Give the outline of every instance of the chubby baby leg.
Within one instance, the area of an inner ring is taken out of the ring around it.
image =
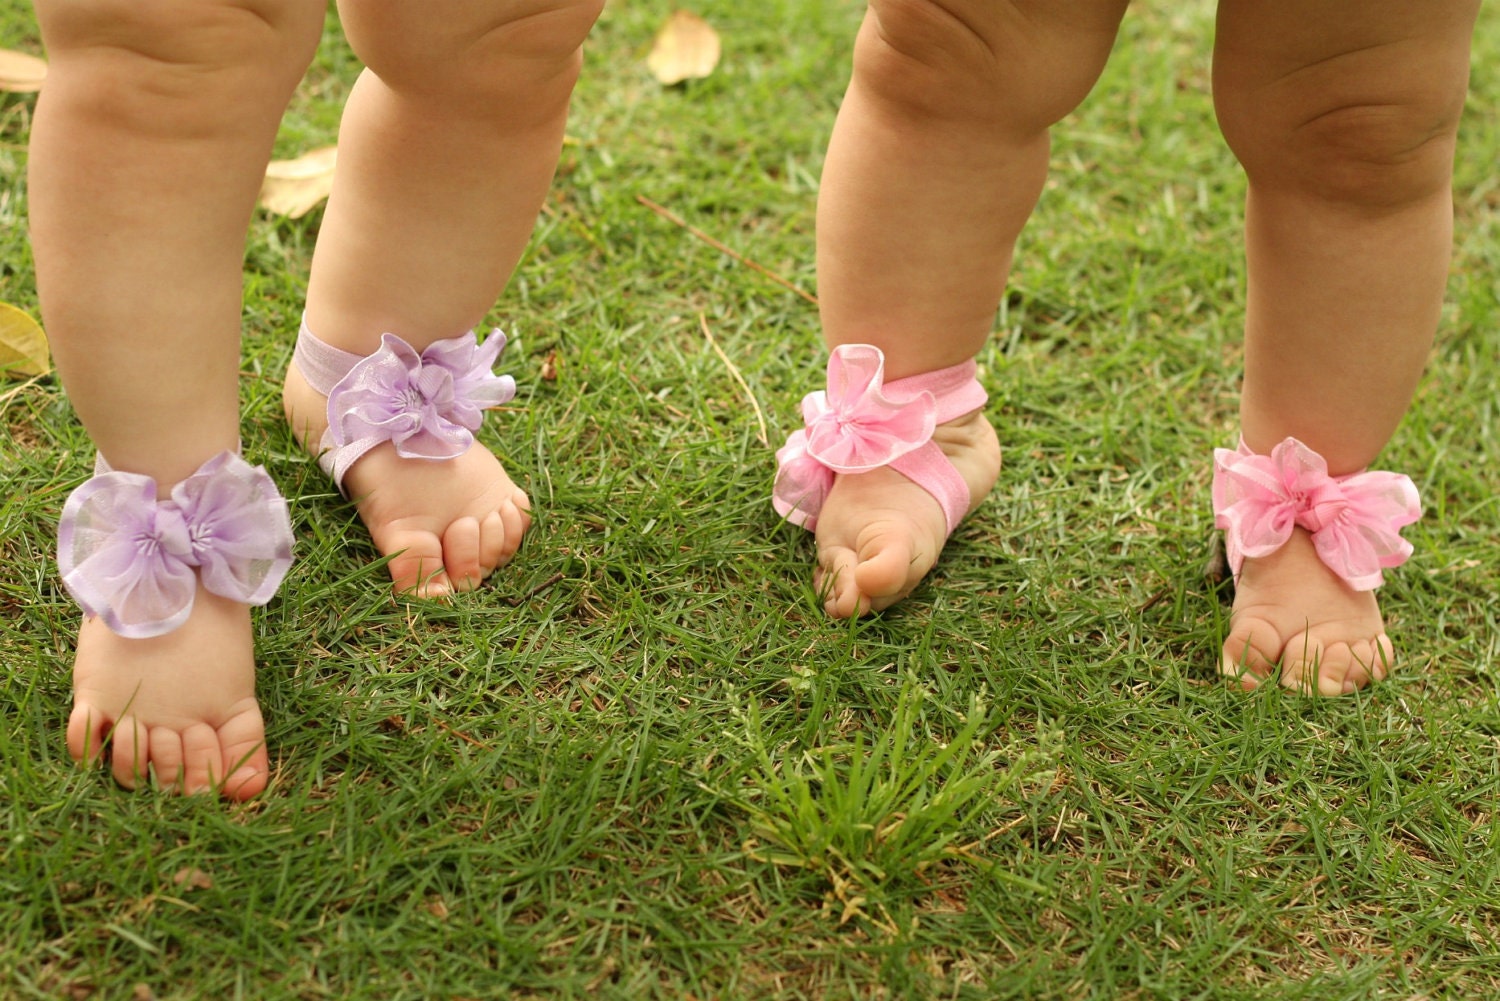
[[[31,224],[39,291],[58,368],[71,401],[98,449],[115,471],[153,479],[161,498],[216,454],[237,449],[241,265],[244,237],[280,115],[317,42],[323,19],[319,0],[39,0],[35,6],[52,67],[34,124],[29,164]],[[186,622],[154,638],[125,638],[91,615],[82,623],[74,671],[75,702],[67,739],[75,758],[95,758],[111,737],[114,776],[127,787],[153,776],[159,785],[245,798],[263,789],[269,776],[263,727],[255,696],[249,612],[246,603],[199,589]]]
[[[1455,136],[1467,84],[1469,41],[1478,5],[1476,0],[1351,5],[1333,0],[1224,0],[1220,7],[1215,63],[1215,96],[1221,127],[1250,179],[1247,212],[1248,305],[1241,424],[1246,447],[1263,455],[1291,436],[1323,456],[1333,477],[1370,466],[1389,439],[1411,400],[1438,323],[1452,236],[1451,175]],[[1394,655],[1373,590],[1358,590],[1322,561],[1307,530],[1299,526],[1281,549],[1242,567],[1222,669],[1251,688],[1280,668],[1283,685],[1330,695],[1352,691],[1390,672]]]
[[[993,328],[1016,240],[1040,193],[1047,169],[1049,127],[1083,100],[1105,64],[1126,0],[1096,0],[1065,4],[1000,0],[872,0],[856,43],[853,74],[830,144],[818,207],[818,271],[822,321],[828,346],[869,344],[883,351],[886,378],[893,381],[949,369],[975,358]],[[946,540],[952,522],[931,490],[886,464],[863,472],[838,471],[816,515],[818,560],[815,577],[829,613],[842,618],[887,607],[910,592],[932,567]],[[999,441],[981,409],[940,421],[931,438],[967,487],[967,509],[977,506],[996,483],[1000,466]]]
[[[338,170],[314,258],[307,303],[307,327],[319,340],[353,356],[371,355],[388,332],[402,338],[415,353],[472,330],[490,309],[521,256],[557,164],[570,95],[579,70],[581,47],[603,0],[438,0],[416,4],[345,0],[339,4],[348,38],[368,68],[355,85],[341,126]],[[436,595],[473,587],[515,553],[529,524],[529,502],[488,449],[474,442],[441,461],[411,457],[385,441],[355,460],[342,484],[389,563],[396,590]],[[293,429],[310,451],[318,452],[331,415],[325,385],[314,387],[295,365],[287,374],[284,404]]]

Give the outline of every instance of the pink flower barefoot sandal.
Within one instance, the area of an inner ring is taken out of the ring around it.
[[[935,427],[982,408],[988,396],[975,377],[975,361],[884,383],[884,354],[873,345],[847,344],[833,348],[827,367],[828,390],[808,394],[801,403],[806,428],[793,432],[777,454],[778,472],[773,491],[773,508],[790,523],[815,531],[818,515],[838,473],[863,473],[886,465],[916,483],[936,499],[943,510],[949,535],[967,512],[971,499],[968,485],[932,438]]]
[[[184,624],[191,613],[198,583],[211,593],[248,605],[265,605],[278,588],[291,563],[292,535],[286,504],[263,467],[253,467],[236,454],[226,451],[205,462],[195,473],[173,487],[169,498],[158,500],[156,480],[147,476],[111,470],[100,456],[94,476],[73,491],[66,502],[59,525],[59,567],[65,587],[88,614],[99,617],[112,631],[126,638],[149,638],[169,633]]]
[[[480,345],[474,332],[433,343],[420,353],[397,334],[383,333],[380,348],[368,357],[344,351],[316,338],[303,321],[292,360],[313,390],[327,398],[328,427],[320,444],[319,463],[344,493],[343,481],[348,469],[371,449],[388,440],[402,458],[438,461],[460,457],[471,445],[487,409],[513,400],[517,388],[512,377],[491,372],[506,344],[506,336],[497,329]]]
[[[1383,569],[1399,566],[1411,555],[1412,546],[1398,534],[1401,528],[1418,520],[1422,512],[1417,491],[1409,476],[1389,472],[1367,471],[1330,477],[1324,457],[1290,436],[1265,455],[1253,454],[1242,442],[1237,450],[1215,449],[1212,493],[1216,527],[1224,531],[1229,568],[1237,579],[1245,558],[1261,558],[1275,552],[1289,540],[1296,526],[1310,533],[1318,558],[1353,591],[1370,591],[1384,584]]]

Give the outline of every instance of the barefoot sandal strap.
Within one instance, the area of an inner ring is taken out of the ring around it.
[[[98,616],[115,632],[130,639],[165,635],[183,624],[191,613],[198,579],[212,593],[244,604],[263,605],[271,599],[291,564],[292,533],[286,504],[263,467],[253,466],[229,450],[215,456],[173,488],[169,498],[158,500],[156,481],[148,476],[111,470],[100,456],[94,476],[75,489],[66,501],[59,524],[58,566],[66,589],[87,613]]]
[[[860,473],[887,465],[921,486],[941,504],[950,535],[969,508],[970,492],[961,475],[931,438],[936,426],[982,408],[988,397],[975,377],[975,361],[884,383],[884,354],[873,345],[847,344],[833,348],[827,367],[828,389],[808,394],[801,403],[805,427],[792,433],[777,454],[778,472],[773,491],[773,508],[790,523],[812,530],[837,473]]]
[[[457,457],[469,448],[488,408],[501,405],[513,399],[517,387],[511,375],[497,376],[491,372],[506,344],[506,335],[495,329],[481,345],[473,332],[433,343],[420,353],[401,337],[386,332],[377,351],[367,357],[344,351],[317,339],[303,322],[292,359],[312,389],[328,398],[328,429],[320,444],[319,463],[343,492],[343,479],[350,466],[371,449],[386,441],[392,442],[399,457],[440,461]]]
[[[1310,532],[1319,559],[1356,591],[1374,590],[1383,583],[1382,569],[1400,565],[1412,554],[1412,546],[1398,534],[1401,528],[1419,519],[1422,506],[1411,478],[1393,472],[1367,471],[1330,477],[1324,457],[1290,436],[1265,455],[1254,454],[1241,442],[1237,450],[1215,449],[1214,458],[1213,503],[1216,527],[1224,530],[1230,570],[1237,576],[1246,557],[1259,558],[1273,553],[1289,540],[1295,526]]]

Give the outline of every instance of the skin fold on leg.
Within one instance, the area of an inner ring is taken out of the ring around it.
[[[499,296],[524,249],[558,162],[570,96],[579,71],[582,45],[603,0],[436,0],[418,5],[372,0],[343,0],[339,7],[348,38],[367,68],[354,87],[341,125],[338,169],[314,257],[307,304],[308,329],[337,348],[363,355],[375,351],[384,332],[396,333],[419,351],[436,340],[457,336],[477,326]],[[530,522],[528,499],[489,450],[477,443],[456,459],[439,462],[400,458],[386,442],[352,465],[345,483],[379,552],[394,555],[389,566],[396,590],[434,596],[471,588],[514,555]],[[327,425],[326,402],[293,367],[287,374],[284,402],[293,431],[314,452]]]
[[[60,376],[84,427],[114,469],[153,476],[162,495],[216,453],[237,448],[241,274],[244,238],[279,118],[318,41],[323,13],[317,0],[37,0],[36,9],[51,64],[47,85],[39,100],[29,160],[31,229],[41,303]],[[164,787],[245,798],[262,790],[270,770],[255,692],[249,609],[200,589],[187,624],[152,640],[125,640],[91,617],[80,626],[68,744],[75,758],[93,760],[110,743],[113,774],[129,788],[151,776]]]
[[[1214,75],[1215,103],[1224,134],[1249,179],[1246,243],[1248,278],[1242,433],[1249,448],[1263,454],[1291,435],[1326,457],[1332,476],[1359,471],[1376,459],[1409,405],[1438,324],[1450,251],[1452,220],[1451,178],[1455,136],[1467,85],[1470,37],[1479,4],[1473,0],[1452,0],[1416,5],[1386,0],[1357,4],[1340,0],[1224,0],[1219,9]],[[1349,692],[1387,675],[1395,656],[1373,591],[1354,592],[1318,561],[1308,534],[1298,528],[1288,544],[1270,557],[1245,561],[1221,661],[1224,672],[1252,688],[1280,667],[1282,684],[1331,696]]]
[[[941,369],[974,357],[991,333],[1017,237],[1040,195],[1047,168],[1050,127],[1084,99],[1104,65],[1126,5],[1124,0],[1101,0],[1064,4],[994,0],[872,0],[856,43],[853,75],[830,142],[818,206],[818,284],[825,341],[830,345],[872,343],[885,352],[887,380]],[[818,518],[816,583],[830,615],[847,617],[885,608],[907,595],[933,566],[947,536],[941,507],[925,490],[889,468],[838,476]],[[1000,451],[995,431],[980,411],[939,426],[933,437],[969,485],[972,511],[992,489],[999,475]]]

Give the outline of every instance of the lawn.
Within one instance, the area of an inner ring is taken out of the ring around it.
[[[1500,436],[1500,16],[1484,11],[1458,165],[1456,252],[1444,324],[1416,405],[1381,462],[1417,479],[1428,514],[1407,532],[1417,551],[1381,593],[1404,666],[1363,696],[1327,701],[1222,686],[1213,668],[1228,609],[1202,573],[1210,549],[1209,450],[1233,442],[1240,362],[1242,178],[1214,129],[1208,86],[1212,7],[1148,0],[1132,11],[1100,88],[1055,134],[1053,173],[980,366],[1007,460],[999,490],[956,534],[934,577],[896,611],[853,623],[825,619],[808,583],[811,538],[778,522],[768,502],[774,452],[822,371],[814,306],[742,259],[813,292],[813,216],[822,152],[846,77],[856,0],[697,0],[724,38],[724,61],[707,80],[664,89],[644,66],[666,0],[616,0],[592,36],[558,177],[527,256],[491,319],[520,337],[508,358],[521,392],[482,432],[532,496],[539,516],[520,558],[489,587],[443,604],[394,599],[350,508],[294,446],[278,407],[319,218],[257,216],[247,243],[242,396],[246,455],[267,466],[291,502],[300,556],[279,597],[255,617],[273,774],[270,790],[246,806],[117,790],[105,773],[74,768],[62,743],[75,612],[51,567],[61,500],[88,475],[93,452],[54,379],[0,382],[0,548],[0,998],[1070,998],[1500,998],[1500,630],[1497,626]],[[0,300],[35,311],[23,183],[32,96],[0,94]],[[331,14],[324,47],[285,120],[278,157],[333,142],[339,105],[357,69]],[[0,48],[40,50],[27,6],[0,6]]]

